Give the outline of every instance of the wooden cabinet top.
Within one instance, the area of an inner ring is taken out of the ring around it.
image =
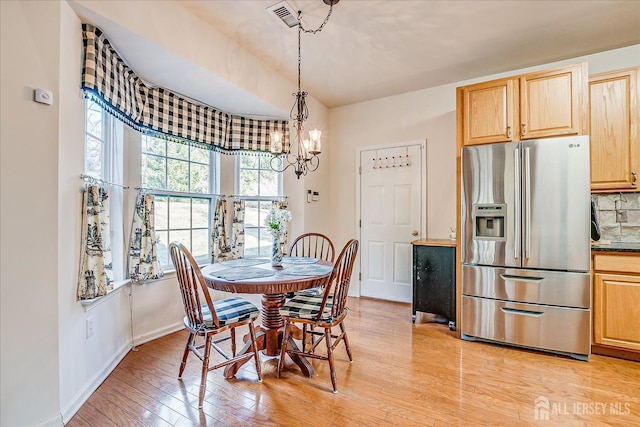
[[[633,274],[640,274],[640,253],[627,253],[604,252],[602,253],[595,253],[593,257],[593,268],[595,272],[608,271]]]
[[[450,239],[435,239],[427,238],[425,239],[418,239],[411,242],[412,245],[417,246],[434,246],[453,247],[457,247],[457,241]]]

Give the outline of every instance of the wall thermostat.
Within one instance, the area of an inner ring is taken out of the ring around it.
[[[35,101],[41,103],[49,105],[53,105],[53,92],[42,89],[35,89]]]

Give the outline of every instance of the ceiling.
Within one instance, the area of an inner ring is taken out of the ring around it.
[[[640,43],[640,1],[512,0],[485,1],[377,0],[343,0],[334,6],[331,18],[321,33],[302,35],[302,88],[330,108],[547,63]],[[206,1],[183,0],[179,3],[293,82],[297,80],[297,27],[291,28],[265,10],[280,0]],[[304,27],[315,28],[321,24],[330,8],[320,0],[287,0],[293,11],[302,10]],[[154,52],[147,47],[136,53],[134,61],[129,60],[126,43],[119,50],[137,72],[136,63],[154,63],[154,68],[146,67],[142,76],[158,85],[167,80],[166,67],[160,66],[162,59],[145,60],[144,52]],[[240,108],[218,100],[198,99],[231,112]],[[187,94],[205,92],[175,86],[170,89]],[[268,108],[256,105],[256,114],[275,114]],[[167,57],[180,74],[180,61]],[[111,37],[109,28],[103,28],[107,37]]]

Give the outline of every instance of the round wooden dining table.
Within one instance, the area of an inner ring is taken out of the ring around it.
[[[327,261],[311,259],[305,262],[304,257],[293,257],[300,263],[288,264],[286,256],[283,260],[283,266],[273,267],[268,259],[253,259],[247,258],[211,264],[200,269],[208,287],[215,290],[243,294],[262,294],[261,303],[261,325],[256,328],[256,343],[259,351],[268,356],[279,356],[284,329],[284,320],[280,314],[279,309],[285,304],[285,295],[290,292],[294,292],[312,288],[325,286],[330,278],[333,263]],[[311,377],[315,374],[312,365],[302,356],[292,355],[292,359],[300,368],[304,375]],[[317,265],[317,269],[322,271],[314,273],[319,275],[289,274],[291,267]],[[225,378],[232,378],[244,362],[227,366],[224,372]],[[238,354],[250,351],[252,345],[248,333],[244,338],[245,344]],[[289,344],[294,348],[298,347],[291,337]],[[260,270],[264,270],[264,277],[252,277],[261,274]],[[297,338],[301,337],[301,332],[292,334]]]

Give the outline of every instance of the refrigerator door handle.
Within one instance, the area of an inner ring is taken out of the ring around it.
[[[515,309],[507,307],[500,307],[500,310],[505,313],[510,314],[526,316],[535,317],[540,317],[545,314],[543,313],[545,312],[535,311],[525,310]]]
[[[524,250],[524,258],[529,258],[530,254],[530,237],[531,215],[531,196],[530,189],[531,191],[530,158],[530,147],[524,147],[524,177],[523,181],[524,185],[524,222],[523,226]]]
[[[517,259],[520,257],[520,231],[521,203],[520,192],[521,172],[520,149],[515,147],[514,152],[514,192],[515,208],[514,217],[514,258]]]
[[[534,283],[538,284],[543,282],[544,278],[540,277],[533,277],[521,276],[504,274],[500,274],[500,276],[503,280],[508,281],[517,281],[530,283]]]

